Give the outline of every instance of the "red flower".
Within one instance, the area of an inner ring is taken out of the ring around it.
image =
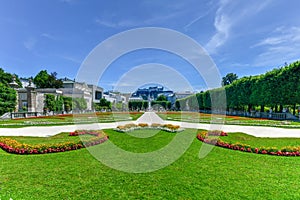
[[[263,154],[267,154],[268,152],[266,150],[262,150],[261,154],[262,153]]]

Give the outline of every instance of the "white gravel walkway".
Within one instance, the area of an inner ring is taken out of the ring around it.
[[[69,132],[74,131],[80,129],[97,129],[114,128],[119,125],[130,123],[149,123],[147,124],[158,123],[162,124],[165,123],[169,123],[179,125],[184,128],[196,128],[209,130],[213,130],[217,129],[222,130],[226,132],[241,132],[258,137],[269,137],[276,138],[285,137],[300,138],[300,129],[296,129],[276,128],[272,127],[252,126],[223,125],[207,124],[202,124],[182,122],[168,121],[163,121],[156,113],[152,112],[145,112],[139,119],[134,122],[132,121],[119,122],[109,123],[81,124],[75,125],[57,126],[37,127],[13,128],[0,128],[0,136],[27,136],[46,137],[50,136],[55,135],[61,132]]]

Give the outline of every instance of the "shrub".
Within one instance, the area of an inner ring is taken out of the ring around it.
[[[157,129],[164,130],[170,132],[176,132],[184,130],[179,128],[181,127],[177,125],[167,124],[163,125],[154,123],[149,126],[148,124],[144,123],[139,123],[138,125],[132,124],[127,124],[123,126],[117,126],[115,130],[119,132],[127,132],[132,131],[138,129],[148,128],[153,129]]]
[[[148,127],[148,124],[146,123],[139,123],[138,126],[143,127],[141,128]]]

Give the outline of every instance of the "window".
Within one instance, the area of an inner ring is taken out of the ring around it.
[[[98,100],[102,98],[102,92],[96,91],[95,94],[95,99]]]

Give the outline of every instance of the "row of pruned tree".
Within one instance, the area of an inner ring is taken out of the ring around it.
[[[60,95],[56,96],[52,94],[45,94],[44,107],[44,112],[50,111],[59,112],[64,111],[68,112],[72,110],[83,110],[87,109],[87,103],[84,98],[75,98],[63,96]]]
[[[216,108],[221,107],[225,104],[226,109],[243,110],[252,111],[250,110],[258,109],[263,113],[267,107],[271,108],[276,112],[282,112],[284,107],[289,107],[293,108],[293,114],[295,114],[296,107],[300,102],[300,60],[287,66],[275,69],[264,74],[256,76],[250,76],[241,78],[234,81],[230,84],[220,88],[209,90],[205,92],[198,93],[192,96],[180,100],[175,104],[177,109],[186,110],[210,110],[213,102]],[[226,95],[226,100],[224,99],[224,95]]]
[[[128,108],[130,111],[134,111],[145,110],[147,109],[149,105],[148,101],[129,101],[128,104]]]
[[[167,100],[167,97],[163,95],[160,95],[155,101],[151,101],[151,107],[157,110],[161,108],[163,108],[165,110],[170,110],[172,106],[171,102]],[[149,106],[149,102],[144,100],[140,101],[136,101],[137,100],[133,101],[129,101],[128,104],[128,109],[133,111],[134,110],[147,110]]]

